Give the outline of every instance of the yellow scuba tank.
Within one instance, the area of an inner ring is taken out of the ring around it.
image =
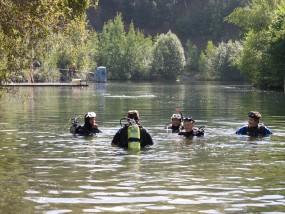
[[[133,149],[140,150],[140,128],[138,124],[130,124],[128,127],[128,147],[129,149]]]

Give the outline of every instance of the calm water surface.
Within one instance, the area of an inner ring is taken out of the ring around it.
[[[90,84],[88,88],[19,88],[17,95],[9,94],[0,101],[0,213],[45,213],[49,214],[68,213],[285,213],[285,97],[284,93],[263,91],[256,90],[247,85],[222,84],[205,82],[184,84],[180,83],[124,83],[110,82],[106,84]],[[138,109],[141,115],[141,122],[152,135],[155,145],[138,153],[134,153],[110,146],[111,139],[120,126],[119,122],[129,109]],[[205,137],[186,140],[162,128],[170,121],[170,116],[179,108],[186,115],[192,115],[196,120],[196,126],[206,125]],[[103,133],[94,138],[75,137],[69,133],[70,118],[79,115],[83,116],[87,111],[96,111],[97,120]],[[275,134],[269,137],[253,139],[243,136],[237,136],[233,133],[247,121],[246,113],[252,109],[262,112],[262,121],[268,125]]]

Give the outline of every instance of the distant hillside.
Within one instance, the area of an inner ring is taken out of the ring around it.
[[[177,0],[174,5],[172,0],[157,1],[145,0],[110,0],[108,1],[99,1],[99,7],[96,11],[94,8],[90,8],[87,12],[88,19],[90,24],[97,32],[101,32],[105,22],[115,17],[117,13],[121,12],[126,26],[127,27],[132,20],[136,28],[143,30],[146,35],[155,35],[168,32],[170,30],[178,36],[183,44],[189,39],[201,49],[204,48],[208,40],[216,42],[226,41],[230,39],[237,39],[239,35],[239,31],[237,27],[224,22],[223,19],[233,11],[237,7],[242,5],[243,0]]]

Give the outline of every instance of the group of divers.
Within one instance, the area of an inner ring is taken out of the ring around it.
[[[111,145],[127,149],[138,149],[146,147],[153,145],[153,141],[151,136],[147,130],[140,123],[140,118],[138,110],[131,110],[127,112],[127,117],[125,117],[120,120],[121,128],[117,131],[112,140]],[[204,126],[199,127],[195,127],[195,121],[193,117],[184,117],[181,111],[178,112],[180,113],[176,113],[171,116],[171,121],[165,127],[165,129],[168,129],[175,133],[186,138],[191,138],[195,136],[199,137],[204,136]],[[272,133],[268,127],[262,123],[260,123],[261,114],[256,111],[250,111],[248,114],[248,123],[237,130],[236,134],[240,135],[257,136],[266,136],[272,134]],[[84,117],[84,125],[78,125],[78,119],[79,117],[71,119],[72,121],[72,125],[70,128],[71,133],[83,136],[93,136],[97,134],[102,132],[99,128],[96,122],[96,112],[88,112]],[[124,119],[128,122],[122,125],[121,121]]]

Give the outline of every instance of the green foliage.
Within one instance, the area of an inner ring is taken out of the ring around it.
[[[284,40],[284,2],[277,0],[261,0],[263,1],[253,0],[251,5],[245,8],[234,11],[226,20],[243,27],[245,33],[244,48],[240,58],[237,62],[237,64],[242,73],[249,81],[258,86],[265,87],[282,87],[284,76]]]
[[[125,69],[130,72],[131,78],[132,79],[147,79],[149,73],[150,63],[152,59],[152,41],[150,37],[145,38],[144,34],[138,30],[136,31],[134,27],[133,23],[131,23],[128,34],[127,35],[127,41],[125,55],[124,59],[125,63]]]
[[[45,51],[45,45],[50,45],[48,39],[51,39],[50,35],[56,35],[54,34],[64,35],[73,19],[84,20],[85,22],[85,12],[92,0],[84,0],[80,1],[76,0],[67,0],[63,1],[59,0],[55,0],[51,1],[47,0],[29,0],[25,1],[17,0],[3,0],[0,4],[0,9],[1,13],[0,20],[0,29],[3,39],[1,43],[0,62],[1,75],[0,79],[7,81],[13,77],[20,75],[23,76],[28,70],[30,62],[35,58],[40,58],[43,60],[41,51]]]
[[[211,79],[211,80],[219,78],[218,77],[218,75],[216,71],[217,63],[218,65],[217,58],[217,48],[213,43],[212,41],[208,41],[207,45],[205,49],[201,54],[200,57],[201,62],[198,64],[200,64],[201,74],[203,79]]]
[[[231,40],[226,43],[222,42],[218,44],[217,51],[217,60],[214,60],[218,63],[215,66],[215,70],[220,80],[242,80],[242,76],[241,76],[240,72],[235,63],[239,58],[241,54],[243,48],[241,43],[237,41],[231,41]]]
[[[99,53],[99,59],[98,64],[106,66],[108,69],[108,78],[113,79],[138,79],[145,78],[147,75],[149,70],[149,66],[151,59],[151,51],[152,43],[151,38],[145,38],[143,33],[138,30],[135,30],[133,24],[130,25],[128,34],[125,32],[121,14],[118,14],[113,21],[111,20],[106,24],[104,26],[102,33],[100,34]]]
[[[99,36],[99,57],[98,64],[99,66],[103,65],[108,68],[108,78],[113,79],[120,79],[129,78],[128,74],[124,72],[124,67],[121,63],[124,56],[124,48],[126,41],[126,37],[122,20],[121,14],[119,14],[115,17],[114,21],[110,20],[107,24],[104,25],[102,33]]]
[[[160,35],[154,46],[153,55],[153,60],[151,66],[152,71],[151,76],[155,78],[155,79],[174,80],[181,75],[184,70],[186,64],[185,60],[184,51],[180,41],[176,35],[170,32]]]
[[[285,3],[284,3],[276,10],[276,14],[274,17],[268,33],[269,35],[270,40],[267,42],[269,43],[268,52],[271,62],[272,77],[275,79],[271,82],[274,82],[274,86],[278,86],[283,84],[285,73]]]
[[[223,29],[225,29],[225,24],[222,20],[237,7],[243,5],[243,2],[239,0],[210,0],[203,4],[199,3],[193,4],[194,6],[188,9],[185,15],[179,17],[175,23],[175,30],[179,33],[180,37],[186,38],[190,37],[205,36],[211,35],[214,39],[223,35]]]
[[[207,10],[203,8],[204,9],[190,11],[184,16],[183,16],[176,21],[175,26],[175,30],[181,35],[186,38],[189,37],[194,37],[210,33],[210,16],[208,16],[208,12]]]
[[[135,26],[140,26],[140,28],[147,28],[145,27],[156,28],[164,24],[164,22],[170,22],[173,16],[174,11],[173,9],[176,3],[175,1],[171,0],[133,0],[131,1],[122,1],[122,11],[124,15],[124,20],[128,21],[129,22],[133,22]]]
[[[185,47],[185,53],[186,65],[185,70],[187,75],[188,74],[192,75],[198,72],[199,70],[199,51],[196,45],[192,44],[193,43],[189,40],[187,40]]]
[[[211,80],[223,80],[230,81],[228,80],[234,81],[243,79],[237,66],[237,60],[239,60],[243,49],[241,42],[235,41],[234,42],[230,40],[227,43],[223,42],[219,43],[217,47],[211,42],[213,41],[209,41],[204,51],[200,54],[199,65],[199,69],[200,71],[197,76],[202,79]]]
[[[246,40],[244,42],[244,47],[240,60],[238,61],[238,65],[243,75],[254,84],[258,84],[261,80],[261,76],[260,74],[264,72],[261,70],[268,70],[266,69],[265,68],[266,64],[264,59],[265,57],[264,55],[266,51],[266,45],[265,47],[266,41],[265,36],[265,32],[260,32],[257,34],[252,31],[247,34]]]
[[[243,29],[247,32],[251,30],[255,32],[261,31],[265,29],[267,29],[271,22],[271,18],[280,0],[252,0],[251,4],[243,8],[236,8],[233,13],[226,17],[225,20],[236,25],[237,25]]]
[[[72,21],[69,26],[69,33],[62,34],[62,33],[55,34],[46,39],[41,50],[46,50],[41,52],[41,57],[43,64],[41,71],[44,76],[54,78],[58,72],[58,69],[67,69],[71,66],[75,66],[77,70],[77,76],[85,79],[86,75],[89,71],[93,71],[96,67],[96,59],[98,47],[98,40],[96,32],[94,32],[87,30],[86,25],[83,18],[81,21],[79,20]]]

